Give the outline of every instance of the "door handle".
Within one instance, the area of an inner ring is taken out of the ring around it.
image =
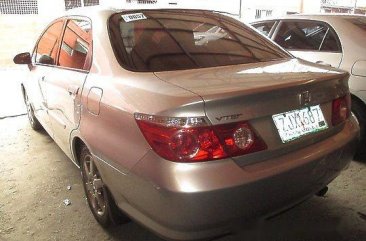
[[[69,95],[75,98],[76,95],[78,94],[79,88],[80,87],[72,85],[67,88],[67,93],[68,91]]]
[[[45,81],[45,76],[43,76],[39,79],[43,82]]]

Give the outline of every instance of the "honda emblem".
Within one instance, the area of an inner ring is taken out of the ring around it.
[[[311,93],[309,91],[305,91],[303,92],[298,95],[299,99],[300,106],[301,105],[308,105],[311,101]]]

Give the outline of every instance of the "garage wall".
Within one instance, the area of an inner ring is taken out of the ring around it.
[[[38,14],[0,14],[0,69],[15,67],[12,60],[17,53],[31,51],[37,38],[44,28],[52,18],[52,16],[56,16],[61,14],[65,8],[64,0],[38,0]]]
[[[0,15],[0,24],[1,28],[0,41],[0,68],[5,68],[12,67],[12,59],[16,53],[21,52],[30,51],[37,35],[40,31],[40,27],[39,20],[37,20],[35,16],[29,15],[18,16],[8,15]]]

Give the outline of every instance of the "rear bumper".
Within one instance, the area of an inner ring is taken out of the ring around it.
[[[103,179],[112,192],[119,207],[134,219],[160,235],[173,240],[189,240],[210,237],[230,232],[234,227],[259,217],[263,218],[287,208],[307,198],[320,190],[335,178],[349,163],[352,159],[359,133],[359,129],[353,117],[349,119],[341,132],[325,140],[297,151],[269,160],[241,167],[232,160],[228,159],[204,163],[182,164],[165,161],[151,151],[136,165],[130,174],[124,175],[104,163],[99,163]]]

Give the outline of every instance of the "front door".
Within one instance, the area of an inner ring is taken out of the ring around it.
[[[63,28],[64,22],[63,20],[57,20],[49,26],[40,38],[34,50],[32,58],[33,66],[30,70],[30,75],[29,82],[26,83],[26,88],[27,94],[30,98],[35,115],[42,125],[51,136],[53,136],[52,128],[48,114],[47,91],[46,82],[49,78],[49,74],[52,73],[55,68],[60,42],[62,32]]]

